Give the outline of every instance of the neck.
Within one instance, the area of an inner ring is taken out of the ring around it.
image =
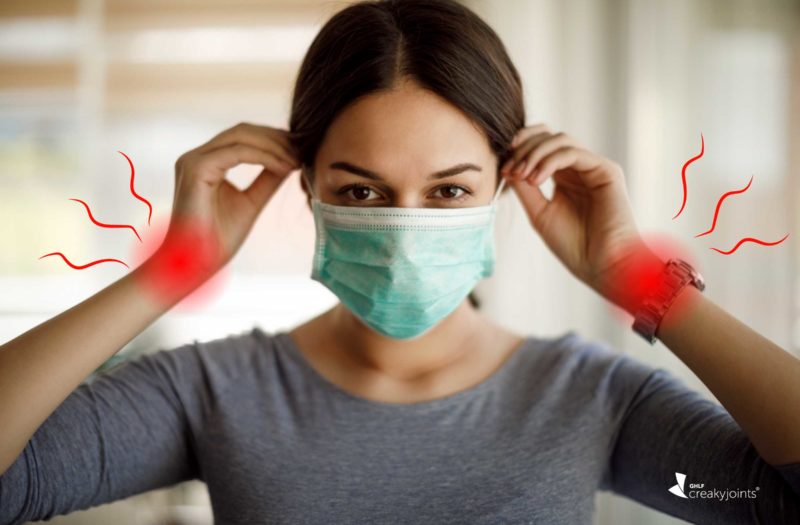
[[[354,364],[400,381],[410,381],[443,370],[469,355],[479,341],[479,334],[488,332],[484,328],[487,322],[472,306],[467,299],[452,313],[423,335],[411,340],[398,340],[381,335],[367,326],[340,303],[326,313],[331,333],[336,334],[335,340],[346,341],[348,345],[344,352],[344,358],[351,360]]]

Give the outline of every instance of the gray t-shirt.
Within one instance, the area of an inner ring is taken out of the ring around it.
[[[530,337],[499,369],[478,385],[443,398],[414,404],[394,404],[368,400],[348,393],[318,374],[284,331],[268,333],[258,329],[206,343],[197,343],[134,358],[78,387],[40,427],[18,459],[0,479],[0,523],[19,523],[71,512],[195,478],[207,483],[217,524],[456,524],[540,523],[551,524],[591,524],[596,490],[610,490],[662,511],[697,523],[800,523],[800,463],[773,467],[763,461],[738,425],[721,406],[701,396],[665,370],[652,367],[570,331],[557,338]],[[677,484],[676,473],[685,474],[684,499],[668,490]]]

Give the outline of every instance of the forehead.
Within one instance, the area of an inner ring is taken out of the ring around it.
[[[431,92],[407,83],[392,90],[370,94],[358,100],[343,110],[330,125],[317,156],[325,161],[346,160],[368,162],[376,169],[392,170],[392,165],[412,164],[432,170],[441,169],[442,165],[468,161],[479,163],[488,161],[493,155],[485,134],[460,110],[449,102]]]

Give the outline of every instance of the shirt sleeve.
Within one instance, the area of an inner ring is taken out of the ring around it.
[[[202,396],[202,392],[192,393],[203,381],[198,381],[201,368],[195,345],[188,345],[172,350],[163,350],[126,361],[82,384],[67,397],[36,431],[19,457],[0,478],[0,524],[14,524],[46,519],[200,477],[193,437],[185,404],[189,395]]]
[[[613,491],[655,509],[694,523],[712,524],[763,523],[800,523],[800,463],[772,466],[762,459],[749,439],[732,417],[719,403],[707,398],[664,369],[651,367],[625,355],[628,367],[635,368],[630,377],[645,377],[622,417],[600,488]]]

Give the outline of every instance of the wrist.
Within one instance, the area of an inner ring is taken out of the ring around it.
[[[598,275],[591,286],[603,297],[632,316],[636,314],[644,299],[655,290],[663,279],[663,271],[667,262],[641,242],[634,245],[628,249],[626,254],[617,261],[612,267]]]
[[[173,223],[161,246],[139,267],[135,271],[136,281],[147,295],[159,304],[170,308],[199,288],[216,274],[227,262],[222,255],[221,245],[211,229]]]
[[[679,291],[670,307],[665,313],[657,327],[654,335],[660,340],[666,344],[674,333],[681,328],[683,322],[694,308],[702,301],[707,299],[703,296],[702,291],[689,283]]]
[[[687,288],[694,288],[701,292],[706,286],[701,275],[685,260],[678,258],[670,258],[660,273],[656,284],[653,288],[643,299],[634,316],[633,330],[652,344],[658,339],[657,333],[670,312],[674,312],[681,303],[678,299]]]

